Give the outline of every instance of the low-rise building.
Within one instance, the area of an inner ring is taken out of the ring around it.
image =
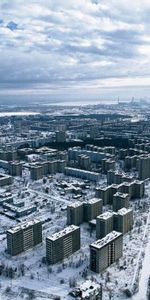
[[[78,169],[76,168],[66,167],[65,170],[65,174],[68,176],[77,177],[88,180],[92,181],[96,181],[95,182],[100,180],[100,174],[98,173],[85,170]]]
[[[94,282],[90,280],[85,280],[80,286],[75,288],[74,290],[69,293],[74,298],[80,300],[80,299],[85,300],[102,300],[102,285],[98,283]]]

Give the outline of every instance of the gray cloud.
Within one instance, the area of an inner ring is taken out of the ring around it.
[[[150,10],[150,5],[148,0],[137,0],[133,2],[126,0],[123,3],[116,0],[101,1],[79,0],[71,0],[67,2],[60,0],[41,0],[26,2],[22,0],[16,1],[1,0],[0,7],[0,85],[1,89],[0,94],[15,92],[20,93],[33,92],[39,89],[46,94],[53,90],[56,96],[59,88],[63,99],[64,88],[69,92],[76,90],[76,95],[83,94],[86,87],[91,93],[91,97],[103,88],[107,89],[111,87],[117,91],[122,85],[128,88],[136,85],[141,88],[141,95],[143,87],[147,84],[150,74],[150,43],[148,11]]]

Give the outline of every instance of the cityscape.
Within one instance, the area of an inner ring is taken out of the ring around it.
[[[0,294],[2,299],[104,299],[146,299],[149,275],[150,251],[150,181],[150,142],[149,138],[150,126],[150,117],[149,103],[132,101],[112,104],[66,107],[40,105],[34,112],[32,107],[21,107],[17,114],[16,109],[10,107],[0,108],[6,112],[1,116],[0,185],[0,237],[1,241],[0,254],[0,271],[1,285]]]
[[[144,0],[106,0],[0,0],[0,300],[150,300],[150,20],[150,0]]]

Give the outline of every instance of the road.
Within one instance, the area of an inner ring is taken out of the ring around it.
[[[149,238],[148,243],[146,247],[144,260],[142,266],[141,274],[139,284],[139,291],[130,299],[135,300],[146,300],[146,296],[147,286],[148,279],[150,275],[150,235]],[[150,212],[148,218],[147,223],[149,227],[150,217]],[[148,233],[149,235],[149,232]]]
[[[28,192],[29,191],[36,193],[41,196],[51,200],[55,202],[61,202],[67,205],[71,203],[67,200],[65,199],[64,199],[59,196],[57,197],[52,195],[52,196],[48,194],[37,190],[32,188],[28,188]]]

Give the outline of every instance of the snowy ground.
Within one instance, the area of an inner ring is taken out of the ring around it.
[[[137,278],[141,273],[140,289],[146,281],[145,273],[147,262],[144,261],[143,268],[144,272],[141,270],[145,249],[147,245],[148,237],[150,230],[150,224],[147,222],[148,210],[150,202],[149,197],[150,189],[150,185],[147,185],[147,196],[141,200],[137,200],[130,204],[134,207],[134,227],[132,231],[124,236],[123,257],[115,264],[110,267],[101,275],[95,274],[89,270],[89,246],[95,239],[95,230],[91,234],[88,224],[81,225],[81,249],[62,263],[57,264],[54,266],[49,266],[45,264],[45,239],[47,235],[50,235],[66,226],[66,207],[68,203],[74,200],[71,194],[62,195],[62,190],[57,185],[58,181],[67,180],[67,176],[57,175],[43,183],[43,179],[36,182],[30,182],[28,171],[25,170],[23,180],[16,179],[11,193],[17,198],[25,199],[27,205],[36,202],[38,208],[36,212],[21,219],[21,221],[30,220],[36,217],[43,220],[43,243],[28,251],[12,258],[6,254],[6,230],[17,223],[13,220],[10,220],[8,217],[0,215],[1,220],[0,227],[0,265],[15,269],[14,278],[10,279],[4,273],[0,278],[0,299],[28,299],[32,299],[34,293],[33,290],[36,290],[35,299],[55,299],[55,296],[59,296],[63,299],[69,299],[68,293],[71,287],[81,282],[87,278],[91,278],[96,281],[102,283],[103,287],[103,300],[114,299],[127,299],[124,293],[125,289],[131,288],[133,281],[137,282]],[[90,189],[85,190],[85,196],[80,198],[80,202],[84,200],[84,197],[89,198],[94,196],[95,185],[90,183]],[[134,300],[144,300],[135,296]],[[48,186],[50,192],[46,193],[45,191]],[[72,184],[76,180],[68,179]],[[146,253],[145,258],[150,257]]]

